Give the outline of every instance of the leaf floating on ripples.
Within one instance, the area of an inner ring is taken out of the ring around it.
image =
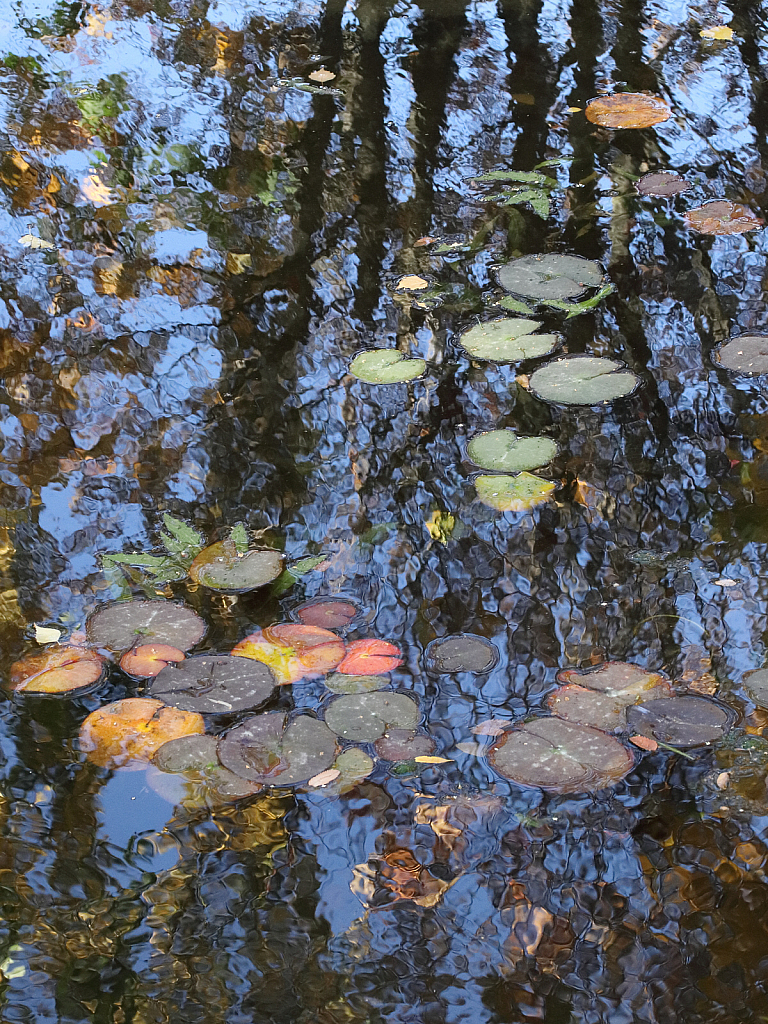
[[[662,170],[645,174],[637,181],[636,188],[639,194],[659,197],[670,197],[687,191],[692,188],[692,184],[680,175],[671,171]]]
[[[91,713],[82,724],[79,736],[80,749],[86,753],[89,760],[105,768],[116,768],[133,761],[148,762],[163,744],[178,737],[205,732],[202,715],[168,707],[158,700],[147,698],[129,698],[104,706]]]
[[[429,282],[420,276],[414,275],[402,277],[396,286],[397,290],[422,290],[428,288]]]
[[[332,692],[338,694],[351,694],[368,692],[385,688],[389,685],[389,680],[382,675],[370,675],[334,673],[325,678],[324,685]]]
[[[93,686],[101,679],[105,666],[105,660],[94,651],[75,646],[49,648],[27,656],[12,664],[5,688],[13,692],[44,694],[61,694],[78,693]]]
[[[35,236],[29,233],[19,238],[19,243],[28,248],[35,250],[49,250],[55,248],[55,245],[37,236]]]
[[[666,121],[671,117],[671,111],[667,104],[659,97],[641,93],[619,93],[593,99],[587,105],[585,112],[587,118],[591,123],[610,128],[647,128]]]
[[[687,225],[699,233],[718,235],[736,234],[759,229],[765,222],[758,217],[746,206],[723,199],[714,199],[696,208],[687,211],[684,215]]]
[[[350,365],[350,373],[365,383],[378,385],[400,383],[412,380],[423,375],[426,369],[426,361],[419,358],[406,358],[403,353],[393,349],[375,349],[361,353],[355,357]]]
[[[556,486],[554,482],[541,479],[523,471],[515,476],[497,475],[478,476],[474,482],[479,500],[494,509],[505,512],[516,512],[527,511],[547,501],[551,498]]]
[[[263,663],[269,667],[281,684],[292,683],[304,678],[315,678],[335,669],[345,656],[345,643],[335,634],[319,627],[287,623],[259,630],[247,636],[233,648],[232,654],[238,657],[249,658]]]
[[[156,676],[170,663],[185,661],[185,654],[177,648],[163,644],[143,645],[135,647],[125,653],[120,660],[120,666],[123,671],[138,678],[151,678]]]
[[[103,647],[116,652],[122,652],[143,644],[154,642],[167,644],[185,652],[198,643],[205,635],[206,627],[202,619],[190,608],[178,602],[159,600],[134,600],[111,604],[95,612],[88,620],[86,627],[88,640],[97,647]]]
[[[431,642],[426,648],[424,659],[427,670],[435,674],[452,674],[468,672],[479,674],[488,672],[498,663],[499,655],[496,646],[486,638],[471,634],[456,634],[439,638]]]
[[[280,552],[274,549],[253,550],[243,554],[239,553],[235,542],[230,539],[210,545],[194,558],[189,568],[190,579],[210,589],[226,593],[245,593],[266,585],[277,579],[281,575],[283,558]]]
[[[768,374],[768,335],[742,335],[728,341],[713,353],[713,360],[716,364],[734,372],[749,376]]]
[[[631,395],[640,385],[640,379],[621,362],[601,357],[574,355],[549,362],[535,371],[530,377],[530,390],[539,397],[549,402],[593,406]]]
[[[558,681],[563,684],[548,697],[547,705],[552,712],[565,720],[609,731],[626,726],[626,716],[627,708],[642,701],[670,698],[675,694],[664,676],[629,663],[611,662],[592,669],[582,670],[564,670],[558,674]]]
[[[579,296],[588,288],[599,287],[603,281],[603,269],[598,263],[571,255],[552,253],[527,255],[511,261],[498,270],[497,277],[502,288],[514,294],[541,300],[563,300]]]
[[[218,758],[217,752],[218,742],[216,737],[206,734],[195,734],[176,738],[168,741],[158,748],[153,757],[154,764],[162,771],[172,773],[177,773],[200,770],[211,764],[218,764]]]
[[[732,40],[734,36],[734,30],[729,26],[722,25],[705,28],[701,30],[699,34],[701,38],[709,40],[728,41]]]
[[[467,444],[467,457],[482,469],[510,473],[535,469],[547,464],[556,456],[558,448],[555,442],[546,437],[517,437],[512,430],[494,430],[475,435]]]
[[[303,624],[320,627],[331,630],[347,627],[357,614],[358,608],[353,602],[345,598],[329,597],[322,597],[306,602],[295,609],[294,614]]]
[[[760,669],[750,673],[745,677],[744,686],[753,702],[762,708],[768,708],[768,669]]]
[[[364,779],[373,772],[375,766],[372,758],[359,748],[350,747],[339,753],[333,765],[341,774],[341,782],[347,784]]]
[[[542,324],[538,321],[511,318],[504,319],[481,322],[459,336],[459,343],[473,358],[498,362],[517,362],[550,354],[560,342],[560,336],[556,334],[533,334],[535,330]]]
[[[362,640],[352,641],[347,645],[345,657],[338,667],[338,672],[359,675],[377,675],[390,672],[402,664],[402,653],[397,646],[381,639],[372,638]]]

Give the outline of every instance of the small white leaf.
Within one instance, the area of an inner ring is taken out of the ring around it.
[[[62,635],[62,631],[58,629],[49,627],[45,627],[35,624],[35,639],[37,643],[43,645],[58,642]]]
[[[56,248],[53,244],[37,236],[36,236],[29,233],[19,238],[19,242],[24,246],[33,249],[52,249]]]
[[[308,781],[308,785],[312,787],[323,787],[336,779],[342,774],[338,769],[330,768],[316,775]]]
[[[737,581],[726,577],[722,577],[713,581],[715,585],[718,585],[723,587],[727,587],[738,586]]]

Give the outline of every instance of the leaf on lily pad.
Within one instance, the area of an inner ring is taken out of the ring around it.
[[[253,550],[243,554],[239,553],[235,541],[229,540],[209,545],[194,559],[189,569],[189,574],[192,581],[214,590],[227,593],[245,593],[259,588],[275,580],[281,574],[283,557],[280,552],[274,549]]]
[[[180,603],[162,600],[132,600],[109,605],[95,612],[88,620],[86,627],[88,639],[91,644],[117,652],[122,652],[147,643],[163,643],[186,652],[195,645],[205,636],[206,626],[202,619],[190,608]]]
[[[713,358],[715,364],[737,373],[749,376],[768,374],[768,335],[743,335],[730,340],[714,351]]]
[[[241,640],[232,651],[233,655],[262,662],[269,667],[281,684],[292,683],[304,678],[315,678],[335,669],[345,656],[345,646],[342,640],[330,631],[314,626],[286,623],[259,630]]]
[[[416,275],[412,275],[401,278],[396,286],[397,290],[422,290],[427,288],[429,284],[428,281]]]
[[[149,695],[171,706],[204,714],[226,714],[255,709],[269,699],[277,685],[277,679],[268,666],[259,661],[226,655],[204,654],[189,659],[178,665],[168,664],[153,680]]]
[[[128,698],[102,707],[91,713],[82,724],[79,735],[80,749],[86,753],[89,760],[105,768],[116,768],[133,761],[148,762],[163,744],[177,737],[204,732],[204,722],[201,715],[168,707],[158,700],[147,698]]]
[[[425,664],[429,672],[437,674],[452,674],[468,672],[478,674],[488,673],[499,662],[499,653],[495,645],[485,638],[472,634],[455,634],[433,640],[425,650]]]
[[[671,108],[659,97],[641,93],[618,93],[593,99],[586,105],[585,114],[590,122],[604,127],[615,128],[645,128],[667,121],[671,116]]]
[[[477,477],[474,482],[478,499],[490,507],[503,512],[518,512],[527,511],[549,500],[556,488],[556,483],[522,472],[514,476],[502,475],[486,475]]]
[[[538,334],[531,333],[542,325],[539,321],[511,318],[481,322],[459,336],[459,343],[473,358],[499,362],[517,362],[550,354],[560,342],[559,334]]]
[[[323,84],[335,79],[336,74],[328,70],[322,65],[320,68],[310,73],[308,77],[311,81]]]
[[[655,752],[658,748],[658,743],[654,740],[648,737],[639,735],[629,736],[629,742],[640,749],[649,752]]]
[[[703,204],[699,207],[686,211],[684,215],[687,225],[700,233],[716,235],[736,234],[758,229],[763,226],[764,221],[758,217],[746,206],[723,199],[714,199]]]
[[[373,638],[349,642],[344,658],[338,666],[338,672],[359,675],[377,675],[390,672],[402,664],[402,653],[397,646],[381,639]]]
[[[431,756],[435,746],[434,740],[425,733],[419,732],[414,729],[400,728],[388,728],[382,737],[375,741],[374,748],[378,757],[392,762],[415,761],[419,763],[423,758]]]
[[[341,773],[339,769],[335,768],[331,768],[323,771],[309,779],[307,784],[311,787],[316,788],[326,786],[340,777]]]
[[[289,786],[303,783],[332,766],[337,753],[336,737],[324,723],[308,715],[299,715],[286,726],[286,716],[278,712],[252,717],[228,732],[219,742],[218,752],[221,763],[231,771],[242,778],[268,786]]]
[[[556,456],[558,449],[557,444],[549,438],[541,437],[517,437],[512,430],[494,430],[475,435],[467,444],[467,456],[476,465],[487,470],[509,473],[531,470],[546,465]]]
[[[593,406],[631,395],[641,384],[640,379],[621,362],[603,357],[596,357],[585,355],[573,355],[554,360],[537,369],[531,374],[529,384],[531,392],[546,401],[557,403]]]
[[[637,733],[677,748],[683,748],[707,745],[719,740],[731,726],[736,714],[706,697],[682,696],[668,699],[654,700],[635,705],[627,710],[627,723]]]
[[[558,674],[558,680],[563,684],[548,697],[547,705],[553,713],[566,720],[608,731],[626,727],[626,709],[638,702],[673,697],[674,693],[667,680],[660,674],[648,671],[631,663],[611,662],[588,670],[564,670]]]
[[[423,375],[426,369],[426,362],[419,358],[407,359],[402,352],[392,349],[375,349],[360,353],[350,364],[350,373],[365,383],[377,385],[400,383],[415,379]]]
[[[212,764],[218,764],[218,739],[208,734],[193,734],[179,737],[168,741],[158,748],[153,757],[154,764],[162,771],[170,773],[181,773],[189,771],[198,771]]]
[[[630,771],[634,763],[633,755],[616,739],[603,731],[582,725],[566,722],[556,717],[533,719],[505,733],[489,750],[489,760],[499,774],[519,784],[562,793],[592,791],[616,784]]]
[[[348,599],[333,597],[321,597],[305,603],[296,608],[293,614],[302,624],[320,627],[331,630],[347,627],[358,613],[357,605]]]
[[[185,654],[177,648],[162,644],[153,644],[135,647],[123,655],[120,661],[120,666],[123,671],[138,678],[152,678],[156,676],[170,663],[185,661]]]
[[[407,695],[399,693],[377,691],[337,697],[328,706],[325,713],[325,722],[332,731],[346,739],[356,742],[374,742],[390,728],[415,729],[421,716],[418,703]]]
[[[554,254],[531,254],[513,260],[497,270],[497,278],[502,288],[511,293],[540,300],[560,300],[573,298],[581,294],[588,288],[599,287],[603,280],[603,269],[598,263],[571,255]]]
[[[361,675],[334,673],[324,679],[324,685],[332,692],[338,694],[348,694],[368,692],[385,688],[389,685],[389,680],[382,675]]]
[[[637,181],[636,188],[641,195],[647,195],[659,197],[669,197],[691,190],[692,184],[680,175],[671,171],[662,170],[645,174]]]
[[[101,679],[105,665],[104,659],[94,651],[75,646],[49,648],[27,656],[12,664],[5,688],[13,692],[66,695],[83,691],[91,687]]]

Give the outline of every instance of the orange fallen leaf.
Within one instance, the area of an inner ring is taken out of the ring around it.
[[[716,235],[735,234],[757,229],[763,225],[763,220],[755,215],[750,209],[741,204],[721,199],[716,199],[705,203],[701,206],[687,211],[684,216],[688,226],[701,233]]]
[[[651,738],[640,735],[636,735],[629,738],[631,743],[640,749],[651,752],[658,749],[658,743]]]
[[[86,753],[89,761],[106,768],[118,768],[131,761],[148,762],[162,745],[170,740],[183,736],[204,733],[205,727],[202,715],[166,706],[161,701],[150,698],[127,698],[102,707],[91,713],[82,724],[79,735],[80,749]]]
[[[340,770],[332,768],[330,768],[314,776],[308,781],[308,785],[312,787],[322,787],[337,779],[341,774]]]
[[[379,639],[356,640],[347,645],[345,656],[338,666],[338,672],[346,674],[359,675],[377,675],[384,674],[398,667],[402,662],[401,652],[399,648],[388,642]]]
[[[186,660],[183,652],[169,645],[161,644],[136,646],[123,655],[120,661],[120,666],[126,673],[141,678],[152,678],[158,675],[169,662],[180,662]]]
[[[586,117],[591,123],[610,128],[642,128],[649,127],[668,120],[671,116],[671,110],[660,97],[637,93],[619,93],[593,99],[586,106]]]
[[[428,281],[416,275],[412,275],[401,278],[396,287],[399,290],[422,290],[428,287]]]
[[[413,243],[413,247],[421,247],[433,244],[436,240],[435,238],[428,236],[421,237]]]

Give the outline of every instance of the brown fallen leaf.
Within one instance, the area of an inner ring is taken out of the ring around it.
[[[706,202],[702,206],[686,211],[684,216],[688,226],[700,233],[718,235],[742,233],[762,227],[764,222],[745,206],[741,204],[722,199],[716,199]]]
[[[413,245],[415,247],[421,247],[433,244],[436,240],[435,238],[428,236],[423,236],[414,242]]]
[[[658,743],[651,738],[640,735],[636,735],[629,738],[631,743],[642,750],[649,751],[654,751],[658,749]]]
[[[471,742],[461,742],[456,744],[456,749],[460,750],[461,752],[471,756],[485,756],[490,748],[487,743]]]
[[[312,787],[322,787],[332,782],[342,774],[339,769],[330,768],[317,774],[308,781],[308,785]]]
[[[530,385],[530,380],[529,375],[521,374],[515,377],[515,382],[525,389],[529,389]]]
[[[410,275],[402,278],[398,283],[396,287],[399,290],[422,290],[428,287],[428,282],[424,279],[416,275]]]
[[[619,93],[593,99],[586,106],[586,117],[591,123],[610,128],[646,128],[668,120],[671,116],[671,110],[660,97],[637,93]]]
[[[494,737],[502,734],[512,723],[510,720],[498,719],[492,719],[480,723],[471,728],[471,732],[476,735],[480,735]]]

